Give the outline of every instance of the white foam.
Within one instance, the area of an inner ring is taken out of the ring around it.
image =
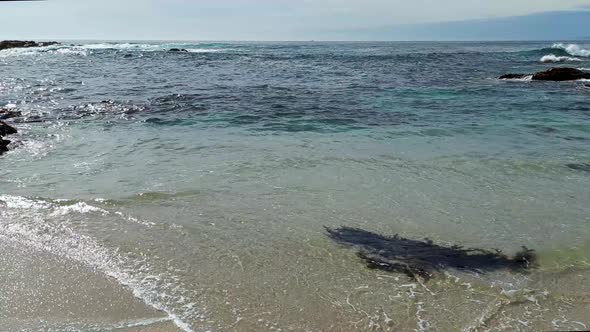
[[[582,60],[577,58],[564,56],[557,56],[553,54],[543,56],[540,60],[541,62],[546,63],[566,62],[571,61],[582,61]]]
[[[0,195],[0,201],[4,202],[8,208],[26,210],[52,210],[51,215],[56,216],[63,216],[72,213],[79,213],[83,214],[96,212],[108,216],[109,212],[103,209],[89,205],[83,202],[78,202],[71,205],[59,205],[47,201],[30,199],[25,197],[6,195]],[[63,202],[68,200],[57,200],[54,202]]]
[[[42,209],[47,209],[51,207],[51,204],[47,202],[32,200],[24,197],[8,195],[0,195],[0,201],[4,202],[8,208],[17,209],[33,209],[37,210]]]
[[[121,43],[99,43],[97,44],[88,44],[77,46],[82,49],[89,50],[103,50],[107,49],[128,50],[143,50],[148,51],[153,50],[157,50],[161,49],[161,45],[149,44],[143,44]]]
[[[166,51],[172,48],[182,48],[191,53],[210,53],[223,51],[222,49],[200,48],[194,44],[144,44],[122,43],[92,43],[83,45],[69,46],[60,44],[47,47],[16,48],[0,51],[0,57],[23,56],[29,56],[45,54],[66,55],[86,56],[90,54],[92,50],[115,50],[138,51],[149,52]]]
[[[72,205],[60,206],[56,208],[52,215],[65,215],[73,213],[79,213],[83,214],[96,212],[108,216],[109,212],[103,209],[89,205],[83,202],[79,202]]]
[[[82,50],[74,48],[61,48],[54,51],[50,51],[50,53],[54,54],[67,55],[88,56],[88,52],[86,50]]]
[[[186,50],[190,53],[211,53],[220,52],[224,50],[219,49],[215,49],[197,48],[189,48]]]
[[[8,57],[23,56],[35,56],[44,54],[63,55],[69,55],[86,56],[88,55],[88,51],[81,47],[76,46],[72,47],[60,45],[55,45],[47,47],[41,47],[19,48],[14,48],[0,51],[0,57],[4,58]]]
[[[0,195],[0,203],[4,203],[6,208],[0,209],[0,238],[9,241],[13,241],[33,249],[49,252],[55,255],[72,260],[93,268],[114,279],[121,285],[130,289],[134,295],[148,305],[167,314],[166,320],[170,320],[181,329],[188,332],[194,331],[186,321],[190,319],[199,319],[204,320],[204,316],[196,310],[197,306],[193,303],[187,303],[186,298],[190,297],[191,292],[180,285],[177,277],[166,272],[158,273],[153,272],[151,265],[145,258],[139,259],[132,259],[102,246],[91,237],[77,233],[65,223],[51,219],[52,214],[47,214],[48,210],[70,213],[89,213],[105,211],[85,204],[76,203],[72,205],[60,206],[51,202],[31,199],[25,197],[6,195]],[[182,306],[174,311],[169,307],[174,304]]]
[[[19,149],[14,150],[14,152],[25,152],[35,157],[43,157],[47,155],[49,151],[53,146],[50,141],[30,140],[21,141],[22,145]]]
[[[552,45],[552,48],[557,49],[561,49],[573,56],[577,56],[590,57],[590,50],[582,49],[579,45],[575,44],[569,44],[557,43]]]
[[[517,78],[503,79],[501,80],[514,81],[524,81],[524,82],[528,81],[532,81],[533,75],[527,75],[521,78]]]
[[[130,215],[126,215],[123,213],[119,211],[116,211],[115,214],[125,219],[130,222],[139,224],[143,225],[147,227],[154,227],[156,224],[152,222],[145,221],[137,218]]]
[[[12,57],[17,56],[29,56],[36,55],[40,54],[40,52],[42,48],[36,47],[33,47],[29,48],[13,48],[0,51],[0,58]]]
[[[164,322],[170,321],[172,320],[168,317],[165,317],[161,318],[152,318],[128,322],[120,323],[114,326],[114,329],[124,329],[136,327],[144,327]]]

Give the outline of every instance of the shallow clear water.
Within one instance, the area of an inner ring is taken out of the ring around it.
[[[502,81],[495,78],[506,73],[529,73],[555,66],[590,68],[589,43],[571,47],[538,43],[105,43],[75,42],[75,46],[0,51],[0,104],[23,112],[23,117],[12,120],[20,132],[13,140],[13,150],[0,158],[0,242],[20,248],[32,258],[38,251],[71,265],[82,266],[117,283],[184,330],[506,330],[588,329],[590,225],[590,153],[590,89],[581,82]],[[452,270],[423,284],[402,276],[367,269],[353,251],[329,240],[324,227],[352,226],[387,235],[400,234],[413,239],[429,238],[438,243],[501,249],[511,255],[525,245],[538,251],[540,266],[526,274],[503,271],[473,273]],[[543,55],[569,58],[555,64],[540,62]],[[0,325],[15,313],[0,306]],[[165,52],[173,46],[189,49],[186,53]],[[78,294],[64,290],[60,297],[75,299]],[[76,325],[75,316],[61,322]],[[79,278],[80,287],[91,289]]]

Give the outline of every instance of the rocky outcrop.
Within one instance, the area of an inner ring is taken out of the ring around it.
[[[5,152],[9,151],[8,147],[7,146],[12,142],[9,140],[4,140],[4,139],[0,137],[0,155],[1,155]]]
[[[58,42],[45,42],[25,41],[10,40],[6,41],[0,41],[0,51],[2,50],[14,48],[19,48],[40,47],[44,47],[58,44]]]
[[[172,48],[167,51],[172,52],[188,52],[188,50],[184,49],[176,48]]]
[[[590,72],[580,70],[573,68],[559,67],[561,68],[553,68],[546,71],[540,72],[533,74],[509,74],[501,76],[500,79],[522,79],[530,75],[532,80],[543,81],[570,81],[584,79],[590,79]]]
[[[0,121],[0,137],[3,136],[5,136],[18,133],[17,132],[17,130],[13,127],[9,125],[2,121]]]
[[[552,69],[534,74],[532,78],[533,80],[554,81],[566,81],[584,79],[590,79],[590,72],[583,71],[573,68],[552,68]]]
[[[17,130],[13,127],[9,125],[2,121],[0,121],[0,155],[4,154],[3,153],[8,151],[8,147],[7,147],[11,142],[11,141],[3,139],[3,137],[9,135],[18,133],[17,132]]]

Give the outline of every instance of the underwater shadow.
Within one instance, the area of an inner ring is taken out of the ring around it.
[[[429,239],[422,241],[403,238],[397,235],[390,237],[355,228],[345,227],[334,229],[326,228],[327,236],[339,244],[354,248],[358,251],[357,255],[366,263],[368,268],[381,270],[389,272],[403,273],[414,279],[418,276],[428,280],[436,273],[448,269],[454,269],[482,273],[503,269],[521,273],[526,273],[528,269],[535,267],[536,255],[534,251],[524,247],[512,257],[508,257],[499,250],[491,250],[472,248],[464,248],[460,246],[452,246],[448,247],[435,244]]]

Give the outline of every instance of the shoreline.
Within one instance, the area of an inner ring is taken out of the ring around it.
[[[153,331],[179,331],[172,319],[163,312],[152,307],[135,297],[131,290],[121,285],[113,279],[80,263],[20,244],[0,234],[0,294],[3,294],[1,302],[11,306],[0,309],[0,318],[4,328],[20,330],[29,328],[37,329],[43,326],[48,329],[77,328],[92,330],[131,330],[136,327],[149,328]]]

